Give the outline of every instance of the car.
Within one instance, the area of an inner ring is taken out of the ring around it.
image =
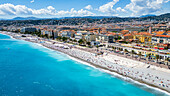
[[[145,58],[141,58],[143,60],[147,60]]]
[[[164,64],[164,62],[158,62],[158,64]]]

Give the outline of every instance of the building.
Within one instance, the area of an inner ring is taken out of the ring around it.
[[[103,43],[108,43],[108,36],[103,34],[99,34],[96,39],[96,41]]]
[[[96,41],[96,35],[93,33],[87,33],[87,35],[85,37],[86,42],[89,42]]]
[[[155,35],[153,36],[152,37],[152,43],[161,43],[166,44],[170,43],[170,35]]]
[[[79,32],[75,33],[75,38],[77,41],[81,39],[85,40],[85,37],[87,33],[87,31],[77,31]]]
[[[141,33],[136,33],[133,38],[133,39],[137,39],[139,42],[144,43],[151,43],[152,39],[151,41],[152,35],[148,32],[139,32]]]
[[[25,27],[21,29],[21,32],[25,33],[26,32],[30,32],[28,33],[32,32],[36,32],[38,30],[35,28],[30,28],[32,27],[29,28]]]
[[[153,44],[155,49],[170,49],[170,35],[155,35],[153,36],[152,37],[152,44]]]
[[[124,41],[129,42],[131,42],[133,39],[133,35],[130,33],[128,33],[124,35],[123,36]]]

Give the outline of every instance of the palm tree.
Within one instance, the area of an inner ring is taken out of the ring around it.
[[[129,51],[126,49],[124,51],[124,56],[126,53],[127,52]]]
[[[128,52],[128,50],[126,49],[123,51]]]
[[[150,59],[151,55],[151,53],[149,53],[148,55],[147,53],[148,61]]]
[[[169,59],[169,57],[165,59],[167,61],[167,65],[168,65]]]
[[[92,44],[89,42],[85,43],[89,46]]]
[[[115,50],[115,47],[112,47],[113,50]]]
[[[158,59],[161,57],[158,55],[156,55],[157,62],[158,64]]]
[[[77,42],[76,38],[75,40],[74,38],[73,42]]]
[[[81,38],[78,42],[80,45],[84,43],[84,42]]]
[[[140,58],[140,60],[142,55],[140,51],[139,54],[138,54]]]
[[[132,54],[132,58],[134,53],[135,55],[135,51],[133,50],[131,52]]]
[[[121,50],[121,48],[117,48],[119,49],[120,52]]]

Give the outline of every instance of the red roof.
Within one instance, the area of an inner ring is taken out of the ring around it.
[[[136,35],[144,35],[151,36],[151,34],[147,32],[141,32]]]
[[[165,37],[170,38],[170,35],[154,35],[157,37]]]
[[[126,34],[123,36],[132,36],[132,34]]]

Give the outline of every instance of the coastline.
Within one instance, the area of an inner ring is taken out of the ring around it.
[[[88,66],[95,68],[101,71],[111,75],[125,81],[133,84],[139,86],[145,86],[152,89],[162,92],[168,95],[170,95],[169,91],[170,93],[170,91],[163,89],[159,87],[158,87],[146,82],[144,82],[140,80],[132,78],[133,77],[126,76],[117,72],[106,68],[92,63],[84,60],[80,58],[72,56],[71,56],[67,54],[69,56],[70,56],[71,59],[81,63]]]
[[[74,60],[83,64],[82,62],[83,62],[87,63],[84,65],[92,66],[90,67],[96,68],[98,69],[99,67],[99,70],[107,73],[119,78],[128,82],[130,82],[144,86],[145,86],[152,89],[157,90],[164,93],[168,95],[170,95],[170,90],[167,90],[153,84],[147,83],[149,82],[142,81],[140,80],[126,75],[126,77],[124,74],[120,74],[119,72],[112,70],[103,66],[98,65],[83,59],[82,58],[71,55],[63,51],[51,48],[52,47],[48,47],[42,44],[34,42],[31,42],[37,44],[40,46],[53,50],[66,54],[70,59]],[[18,38],[14,38],[12,35],[6,34],[3,35],[7,35],[9,36],[13,39],[17,39]],[[30,42],[32,41],[28,41],[26,42]],[[0,34],[2,34],[1,32]],[[23,40],[22,38],[21,40]],[[25,39],[24,41],[26,41]]]
[[[53,49],[49,47],[49,48],[47,46],[43,46],[43,47],[60,52],[64,53],[64,54],[68,55],[69,58],[76,61],[88,66],[98,69],[101,71],[111,75],[127,82],[134,84],[138,86],[145,86],[152,89],[162,92],[168,95],[170,95],[170,91],[168,90],[166,90],[160,87],[152,85],[152,84],[142,81],[138,79],[136,79],[132,77],[126,76],[117,72],[113,70],[111,70],[105,67],[100,66],[95,64],[82,59],[78,57],[76,57],[66,53],[59,50]]]

